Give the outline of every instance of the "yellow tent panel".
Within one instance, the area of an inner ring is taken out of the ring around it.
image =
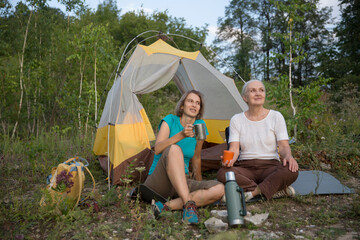
[[[150,55],[156,53],[163,53],[173,55],[194,60],[196,59],[200,52],[201,51],[189,52],[183,51],[175,48],[169,45],[163,41],[162,40],[158,40],[158,41],[154,43],[149,46],[140,45],[140,47],[142,47],[148,55]]]
[[[206,140],[207,141],[209,142],[221,144],[225,142],[225,131],[226,127],[228,127],[230,123],[230,120],[220,120],[208,119],[204,119],[205,122],[208,129],[209,134]]]

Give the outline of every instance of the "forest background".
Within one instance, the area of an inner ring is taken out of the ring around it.
[[[57,163],[75,155],[80,155],[96,163],[92,150],[96,129],[107,94],[114,81],[114,72],[127,44],[139,34],[149,30],[157,30],[137,38],[124,55],[128,60],[136,43],[148,45],[160,38],[165,39],[170,44],[186,51],[195,51],[199,49],[210,62],[225,74],[234,79],[239,90],[245,81],[256,78],[264,81],[267,88],[268,107],[280,110],[286,119],[294,153],[302,168],[319,169],[325,164],[340,177],[354,176],[358,178],[360,174],[360,113],[359,109],[360,97],[359,89],[360,79],[360,2],[355,0],[339,0],[341,19],[332,30],[325,27],[333,21],[329,7],[319,8],[319,0],[288,0],[284,1],[270,0],[232,0],[225,9],[225,17],[219,18],[216,38],[210,47],[213,51],[202,45],[184,38],[165,34],[179,34],[204,44],[208,33],[207,26],[199,27],[189,26],[184,19],[170,16],[167,11],[149,14],[141,10],[122,14],[115,1],[109,0],[100,4],[96,10],[89,9],[82,0],[60,1],[66,8],[66,12],[48,6],[46,0],[31,0],[12,6],[8,0],[1,0],[0,6],[0,145],[2,194],[3,202],[14,202],[17,193],[32,184],[34,189]],[[174,84],[170,83],[166,88],[139,97],[148,114],[155,131],[159,120],[174,109],[174,105],[180,96]],[[8,223],[13,232],[27,230],[28,226],[15,226],[17,221],[29,222],[19,212],[14,218],[10,217]]]

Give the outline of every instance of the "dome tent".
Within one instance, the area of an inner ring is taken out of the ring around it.
[[[160,89],[173,80],[181,93],[194,89],[204,93],[205,112],[203,118],[207,125],[209,133],[207,142],[219,144],[225,142],[221,134],[229,124],[230,118],[235,114],[246,110],[247,106],[240,95],[233,80],[215,69],[204,57],[200,51],[188,52],[177,49],[160,39],[148,46],[138,44],[125,66],[117,77],[108,95],[97,131],[93,150],[96,155],[108,156],[110,160],[107,167],[105,163],[101,164],[104,169],[111,170],[111,178],[114,184],[119,184],[122,176],[132,160],[142,161],[142,165],[149,169],[152,159],[150,141],[155,140],[155,135],[145,110],[137,98],[137,94],[146,94]]]

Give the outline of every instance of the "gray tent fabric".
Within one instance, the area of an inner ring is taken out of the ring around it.
[[[295,190],[297,195],[304,195],[313,194],[317,195],[330,194],[348,194],[355,193],[354,190],[344,185],[337,179],[331,175],[322,171],[312,170],[314,171],[299,171],[299,175],[296,181],[291,185]]]

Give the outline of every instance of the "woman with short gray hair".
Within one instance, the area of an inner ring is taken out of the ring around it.
[[[224,165],[217,173],[218,180],[224,183],[226,182],[225,173],[229,171],[234,171],[237,184],[244,189],[246,202],[260,194],[268,199],[285,196],[295,196],[295,191],[290,185],[298,178],[298,164],[292,155],[288,140],[289,140],[285,120],[280,112],[264,108],[266,94],[264,84],[258,80],[251,80],[244,85],[242,91],[242,97],[249,107],[247,111],[234,115],[231,119],[230,123],[229,150],[234,152],[234,156],[228,165]]]

